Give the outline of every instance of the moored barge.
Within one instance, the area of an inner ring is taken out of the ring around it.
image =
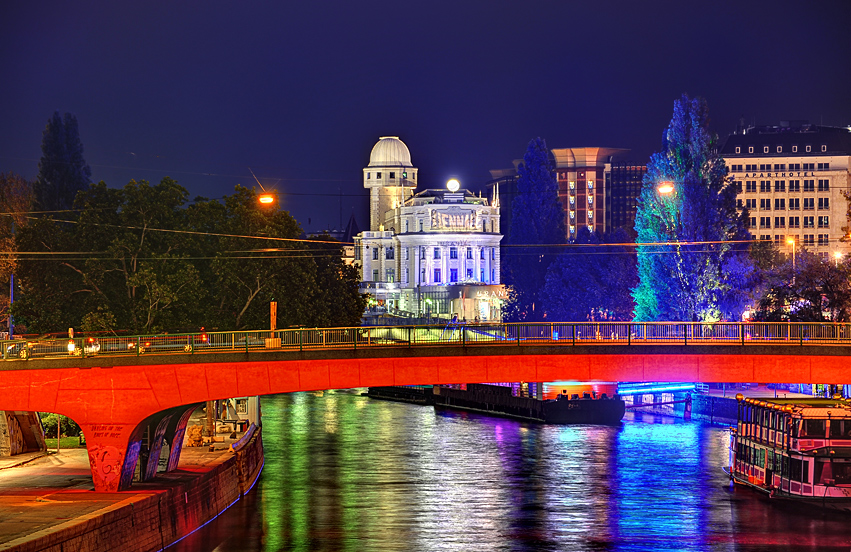
[[[851,512],[851,402],[844,399],[801,398],[787,399],[763,399],[745,398],[739,393],[737,426],[731,429],[730,466],[724,469],[736,483],[756,489],[772,497],[792,500]]]
[[[455,409],[542,423],[565,424],[615,424],[620,422],[625,412],[625,403],[619,396],[609,397],[604,393],[598,396],[585,393],[581,398],[577,395],[559,394],[556,399],[546,400],[514,396],[510,387],[473,383],[465,385],[467,390],[435,386],[431,388],[385,387],[370,387],[366,395],[375,398],[420,404],[430,404],[437,408]]]

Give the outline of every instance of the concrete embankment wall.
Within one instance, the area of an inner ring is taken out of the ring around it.
[[[193,477],[178,473],[160,475],[168,488],[147,494],[144,490],[113,506],[77,518],[39,534],[30,535],[27,541],[7,549],[16,552],[104,552],[114,550],[148,552],[159,551],[197,529],[226,509],[249,491],[259,476],[263,465],[263,450],[261,433],[258,428],[239,449],[224,461]]]

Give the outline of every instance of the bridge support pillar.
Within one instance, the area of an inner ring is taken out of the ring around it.
[[[81,427],[86,437],[87,448],[95,491],[100,492],[114,492],[127,489],[132,482],[141,446],[141,438],[134,438],[138,426],[134,424],[96,423],[84,423]]]

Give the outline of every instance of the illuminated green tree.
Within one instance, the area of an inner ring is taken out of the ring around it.
[[[736,207],[736,187],[727,176],[726,166],[717,153],[717,138],[708,131],[708,111],[704,99],[684,96],[674,103],[673,116],[664,136],[662,151],[651,156],[638,204],[635,227],[637,234],[637,247],[639,283],[632,293],[636,303],[634,318],[640,321],[665,320],[716,321],[723,318],[739,319],[747,298],[738,293],[750,275],[751,263],[746,242],[749,238],[743,215]]]

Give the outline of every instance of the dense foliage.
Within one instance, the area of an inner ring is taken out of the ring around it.
[[[509,287],[509,298],[504,307],[504,318],[508,321],[535,321],[545,318],[545,311],[542,307],[540,293],[544,286],[547,270],[560,251],[560,247],[545,247],[565,244],[564,210],[558,199],[558,187],[545,141],[538,137],[529,143],[523,163],[518,170],[517,194],[513,200],[512,209],[512,222],[506,246],[503,250],[503,280]]]
[[[637,236],[637,247],[639,284],[632,292],[636,303],[634,318],[639,321],[676,320],[715,321],[721,319],[739,320],[748,298],[741,292],[754,271],[745,241],[750,238],[744,223],[744,214],[737,210],[735,185],[726,176],[727,170],[723,160],[717,155],[716,137],[708,132],[708,111],[704,99],[691,99],[685,96],[675,102],[673,115],[664,137],[662,151],[651,156],[639,199],[635,225]],[[664,182],[673,186],[673,192],[663,194],[658,187]]]
[[[17,231],[18,250],[28,252],[19,257],[17,272],[20,291],[13,308],[17,321],[34,333],[60,332],[72,327],[93,331],[124,330],[134,332],[151,332],[208,329],[263,329],[269,326],[269,301],[278,301],[278,326],[358,326],[366,301],[358,292],[356,271],[342,263],[340,245],[325,240],[315,244],[302,238],[302,229],[288,212],[259,205],[254,191],[240,186],[222,202],[198,198],[188,207],[188,192],[169,177],[156,184],[132,181],[121,189],[108,188],[103,182],[92,185],[77,196],[78,219],[48,216],[36,219]]]
[[[58,211],[71,209],[78,192],[86,189],[91,181],[91,170],[83,156],[83,147],[80,139],[77,118],[68,112],[61,116],[57,110],[48,122],[43,134],[42,153],[35,189],[36,206],[43,211]]]
[[[33,197],[33,183],[24,179],[14,173],[0,174],[0,211],[4,216],[0,217],[0,247],[4,253],[0,258],[0,282],[4,282],[0,287],[0,319],[6,318],[9,314],[10,294],[9,280],[15,270],[16,260],[12,253],[16,250],[15,241],[15,229],[22,226],[27,220],[26,215],[31,209]]]
[[[635,307],[629,290],[637,284],[636,260],[633,247],[627,244],[629,238],[622,228],[602,237],[582,225],[578,231],[575,239],[549,267],[541,297],[548,318],[561,321],[604,320],[630,320]]]

